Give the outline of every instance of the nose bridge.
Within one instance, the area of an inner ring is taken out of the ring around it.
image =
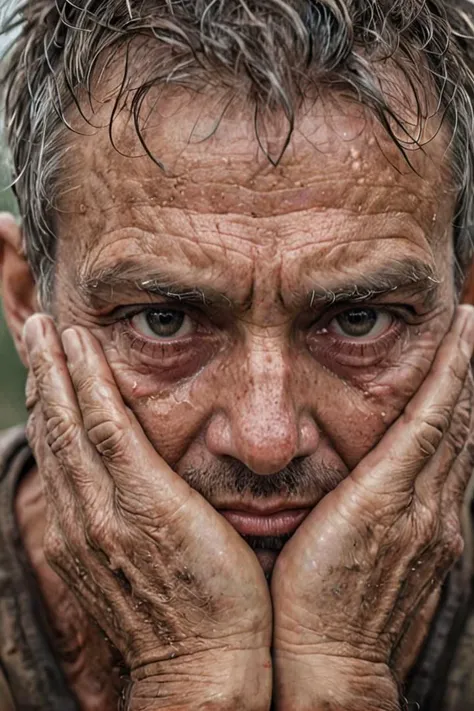
[[[236,383],[239,395],[238,400],[229,412],[233,447],[238,457],[255,471],[263,474],[278,471],[288,464],[296,455],[298,447],[298,423],[291,385],[291,370],[288,356],[284,351],[284,347],[276,344],[253,343],[248,347],[245,365],[245,375],[240,384]]]
[[[264,401],[273,408],[283,407],[289,404],[291,399],[290,386],[291,373],[287,357],[283,345],[273,343],[269,345],[265,342],[250,345],[246,359],[248,390],[249,396],[258,403],[261,399],[263,405]]]

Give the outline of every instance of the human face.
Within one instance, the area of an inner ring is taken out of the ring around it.
[[[272,167],[257,145],[251,113],[223,119],[215,132],[204,140],[217,116],[205,97],[170,95],[166,102],[157,103],[146,137],[152,151],[166,166],[165,174],[147,157],[125,157],[111,147],[106,129],[75,138],[58,217],[59,246],[53,311],[60,331],[71,324],[84,325],[100,340],[123,397],[164,459],[210,501],[257,550],[264,569],[270,571],[281,545],[322,497],[339,483],[377,442],[423,380],[452,317],[455,302],[451,230],[453,200],[442,163],[445,146],[441,136],[411,155],[412,169],[374,123],[353,107],[313,106],[302,116],[279,168]],[[138,154],[132,129],[125,122],[120,129],[125,152]],[[269,144],[278,145],[279,127],[268,128]]]

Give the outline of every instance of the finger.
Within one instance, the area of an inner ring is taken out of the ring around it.
[[[469,306],[458,307],[452,328],[441,344],[431,369],[422,386],[376,448],[357,466],[350,476],[352,480],[370,490],[389,494],[404,493],[412,488],[417,477],[429,461],[433,458],[450,427],[454,410],[462,392],[470,365],[474,343],[474,309]]]
[[[135,497],[139,490],[143,499],[152,497],[153,506],[158,505],[169,513],[173,507],[181,507],[189,498],[191,489],[164,461],[152,446],[134,415],[125,405],[100,344],[85,328],[69,328],[62,335],[69,371],[75,390],[87,436],[97,450],[120,491],[133,491]]]
[[[81,416],[61,345],[52,320],[48,317],[37,314],[28,319],[25,328],[24,339],[28,354],[29,364],[35,380],[44,420],[45,443],[60,466],[61,476],[68,478],[81,502],[81,506],[87,509],[93,504],[95,508],[107,506],[112,497],[113,484],[97,453],[84,432]],[[53,492],[57,486],[49,474],[54,467],[51,460],[50,466],[41,467],[49,488]]]
[[[462,443],[459,454],[447,478],[443,493],[443,510],[450,510],[453,506],[458,512],[466,496],[466,490],[472,478],[474,466],[474,386],[471,372],[467,379],[467,385],[465,389],[463,406],[459,414],[459,420],[456,436],[459,440],[458,445]]]
[[[441,504],[441,511],[440,515],[444,521],[448,520],[452,518],[459,522],[462,508],[465,504],[469,509],[472,498],[473,487],[474,481],[472,477],[474,468],[474,437],[471,435],[461,452],[456,459],[451,468],[444,487],[442,491]]]
[[[29,370],[27,375],[27,379],[25,389],[25,403],[27,411],[32,411],[38,401],[38,395],[35,378],[31,370]]]
[[[35,459],[43,485],[43,489],[49,509],[51,506],[63,515],[71,516],[75,507],[73,493],[70,483],[62,471],[58,461],[52,454],[46,440],[46,432],[42,413],[39,409],[30,415],[28,425],[29,441],[34,453]]]

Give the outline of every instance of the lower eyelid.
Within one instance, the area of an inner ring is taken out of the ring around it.
[[[312,356],[318,360],[323,360],[328,363],[329,367],[334,364],[350,367],[365,367],[385,360],[401,337],[409,329],[409,325],[400,318],[395,317],[392,325],[386,333],[371,341],[352,340],[341,338],[328,332],[320,338],[313,336],[308,337],[308,346]]]

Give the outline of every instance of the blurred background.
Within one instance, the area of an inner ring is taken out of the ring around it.
[[[1,285],[0,287],[0,429],[25,421],[26,415],[24,407],[24,389],[25,375],[24,370],[17,356],[6,326],[1,305]],[[0,211],[17,212],[12,192],[8,188],[10,180],[10,172],[8,168],[5,151],[0,141]],[[11,37],[0,34],[0,56],[2,55]],[[3,21],[3,11],[6,12],[8,3],[3,3],[0,12],[0,25]],[[1,115],[0,117],[0,134],[1,132]]]
[[[18,358],[7,328],[5,322],[2,308],[0,316],[0,430],[14,424],[24,422],[26,417],[24,405],[24,389],[25,375],[24,370]],[[9,173],[3,153],[0,157],[0,212],[4,211],[15,212],[15,203],[11,191],[6,188],[9,180]],[[0,300],[1,298],[1,286],[0,288]]]

